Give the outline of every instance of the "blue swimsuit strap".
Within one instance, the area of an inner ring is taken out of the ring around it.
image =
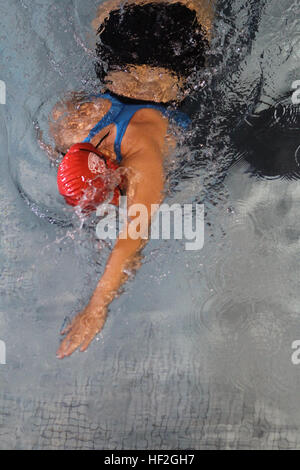
[[[121,143],[129,123],[134,114],[141,109],[149,108],[158,110],[165,116],[174,121],[176,124],[185,129],[190,125],[190,118],[184,113],[177,111],[171,111],[162,105],[150,104],[124,104],[115,97],[107,93],[102,95],[94,95],[110,100],[112,104],[110,109],[108,112],[90,132],[88,136],[83,142],[88,142],[105,127],[113,123],[116,125],[117,132],[114,147],[118,162],[121,162],[122,158],[121,151]]]
[[[105,99],[109,99],[111,102],[111,107],[109,111],[107,113],[96,125],[90,132],[88,136],[83,142],[90,142],[92,138],[96,135],[104,128],[112,123],[114,123],[116,119],[122,110],[123,108],[123,104],[118,100],[114,97],[107,93],[106,94],[96,95],[92,95],[89,97],[100,97]]]

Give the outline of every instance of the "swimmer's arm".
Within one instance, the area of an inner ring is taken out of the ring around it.
[[[96,98],[90,101],[83,102],[80,95],[73,94],[72,99],[59,102],[55,105],[49,118],[49,131],[52,138],[55,143],[55,151],[57,151],[64,154],[68,152],[69,148],[76,143],[81,142],[88,136],[91,129],[100,121],[110,108],[110,102],[102,98]]]
[[[108,306],[117,295],[121,286],[127,279],[126,271],[136,268],[139,254],[146,242],[144,238],[132,239],[129,234],[130,221],[125,230],[126,239],[119,237],[106,265],[105,271],[87,307],[74,320],[70,326],[62,333],[68,333],[66,337],[61,344],[57,354],[59,358],[71,355],[79,346],[81,351],[86,350],[93,338],[102,328],[106,319]],[[133,204],[143,204],[147,210],[147,215],[142,222],[150,224],[151,220],[151,211],[152,205],[159,205],[163,198],[164,179],[162,155],[161,151],[154,141],[148,138],[148,144],[145,149],[128,158],[125,165],[134,177],[130,178],[127,189],[128,203],[128,213]]]
[[[148,154],[149,158],[145,159],[134,158],[130,163],[130,171],[133,171],[137,176],[130,182],[127,193],[128,195],[128,213],[134,204],[140,204],[144,206],[146,210],[144,216],[138,212],[135,217],[131,217],[131,220],[117,241],[112,253],[108,261],[104,274],[99,283],[91,300],[94,303],[96,311],[98,305],[108,305],[117,294],[120,287],[127,279],[126,271],[136,267],[138,260],[137,258],[140,251],[144,246],[147,241],[149,228],[151,223],[151,210],[154,205],[159,206],[163,197],[164,179],[162,161],[160,154],[152,149],[151,155]],[[130,227],[134,229],[136,217],[138,217],[145,226],[144,236],[135,239],[130,237]],[[133,228],[131,224],[134,224]]]
[[[66,154],[71,146],[84,140],[88,135],[90,131],[104,115],[109,108],[110,104],[101,98],[95,98],[93,101],[83,102],[80,94],[72,93],[72,99],[58,102],[54,107],[49,117],[49,133],[54,143],[54,146],[46,144],[43,139],[43,132],[37,127],[37,140],[40,147],[48,156],[49,160],[56,163],[60,160],[62,156]]]

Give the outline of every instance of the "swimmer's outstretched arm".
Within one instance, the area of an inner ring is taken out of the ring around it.
[[[79,346],[81,351],[85,351],[95,336],[100,332],[106,320],[108,306],[116,296],[121,286],[127,279],[126,271],[135,268],[138,260],[139,254],[145,243],[143,238],[134,239],[130,237],[130,225],[135,223],[135,217],[132,217],[124,230],[126,235],[126,239],[118,239],[107,263],[105,271],[87,307],[77,315],[71,324],[62,333],[67,335],[61,344],[57,352],[57,357],[61,359],[72,354]],[[162,151],[156,139],[150,135],[143,136],[143,145],[140,149],[123,161],[130,175],[127,188],[128,206],[128,213],[134,204],[143,204],[147,209],[147,219],[141,220],[147,224],[151,223],[151,213],[152,205],[158,205],[162,202],[164,185],[163,158]]]

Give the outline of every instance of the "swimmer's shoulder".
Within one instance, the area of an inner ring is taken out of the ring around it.
[[[55,142],[56,149],[61,152],[65,153],[72,145],[83,141],[88,135],[90,131],[107,113],[111,106],[111,101],[101,97],[93,97],[88,100],[79,99],[76,95],[70,99],[58,102],[54,107],[50,116],[49,125],[51,135]],[[158,146],[162,154],[166,154],[166,138],[169,124],[167,118],[159,111],[153,108],[142,108],[135,113],[129,123],[122,141],[121,152],[124,159],[137,153],[147,155],[147,149],[151,146]],[[110,138],[105,143],[106,146],[110,144],[112,152],[116,129],[111,132]]]
[[[164,156],[168,153],[168,135],[169,121],[161,112],[153,108],[142,108],[135,113],[130,122],[126,130],[121,147],[121,151],[124,159],[132,157],[137,153],[147,159],[147,150],[154,147],[158,148],[161,155]]]
[[[88,135],[91,129],[104,117],[111,107],[111,102],[107,99],[100,97],[94,97],[86,101],[80,100],[76,97],[72,97],[71,99],[60,101],[54,107],[51,113],[49,121],[49,126],[51,135],[55,142],[58,151],[65,152],[74,144],[83,141]]]

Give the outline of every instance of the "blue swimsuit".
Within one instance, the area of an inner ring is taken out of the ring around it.
[[[121,162],[122,158],[121,151],[121,143],[127,128],[131,119],[136,112],[141,109],[148,108],[155,109],[161,112],[165,116],[174,121],[178,125],[184,129],[188,127],[190,123],[190,118],[185,114],[179,111],[168,110],[165,106],[153,103],[137,104],[128,104],[123,102],[115,96],[114,96],[109,93],[94,96],[110,100],[112,104],[110,109],[107,113],[90,132],[88,136],[83,142],[88,142],[104,128],[111,124],[115,124],[117,132],[114,147],[118,162]]]

